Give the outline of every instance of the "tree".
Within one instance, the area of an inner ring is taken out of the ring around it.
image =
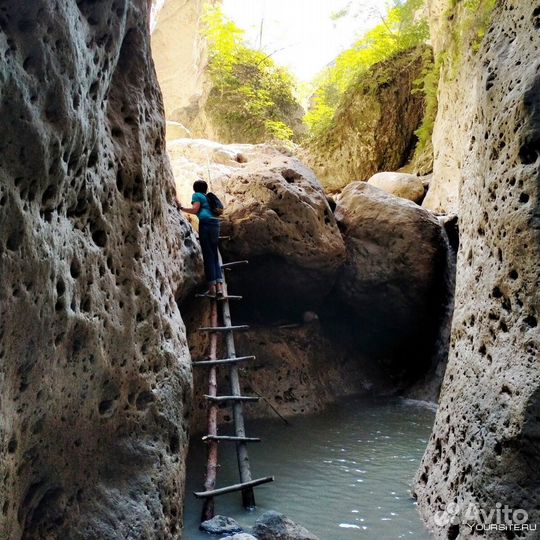
[[[289,72],[275,63],[269,54],[248,47],[244,38],[244,32],[230,20],[226,18],[219,7],[208,6],[205,15],[205,31],[209,46],[209,70],[212,83],[212,87],[207,104],[208,111],[216,126],[220,138],[225,142],[241,142],[258,143],[273,140],[297,140],[301,137],[303,111],[294,95],[295,81]]]
[[[372,66],[413,47],[426,42],[429,37],[429,30],[427,21],[419,14],[426,0],[409,0],[403,1],[395,0],[394,6],[382,20],[380,24],[366,34],[349,49],[345,51],[337,57],[333,64],[318,77],[315,84],[316,90],[312,99],[312,107],[306,116],[306,120],[312,136],[316,137],[327,131],[331,125],[335,112],[342,97],[361,75],[366,72]]]

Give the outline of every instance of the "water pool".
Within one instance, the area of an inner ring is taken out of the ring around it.
[[[395,399],[347,399],[330,407],[322,414],[293,418],[287,426],[280,420],[256,420],[248,423],[247,431],[250,436],[261,436],[264,442],[250,445],[253,478],[275,474],[276,482],[256,488],[257,511],[245,512],[240,505],[240,494],[234,493],[216,498],[216,513],[233,517],[249,530],[258,515],[269,509],[280,511],[307,528],[322,540],[396,540],[402,538],[427,539],[431,537],[421,523],[414,500],[410,497],[410,484],[424,451],[434,419],[435,409],[420,402]],[[198,437],[194,437],[189,453],[183,539],[187,540],[210,539],[208,535],[198,530],[202,502],[194,498],[192,491],[201,490],[206,457],[204,445]],[[234,446],[222,443],[220,447],[220,469],[217,487],[239,482]]]

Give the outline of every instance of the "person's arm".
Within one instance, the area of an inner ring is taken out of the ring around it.
[[[187,208],[183,207],[180,203],[180,209],[184,212],[189,214],[196,215],[199,213],[201,207],[201,203],[199,195],[196,193],[194,193],[192,199],[192,206],[191,208]]]
[[[198,214],[200,209],[201,203],[197,202],[194,202],[191,208],[187,208],[180,205],[180,210],[186,213],[196,215]]]

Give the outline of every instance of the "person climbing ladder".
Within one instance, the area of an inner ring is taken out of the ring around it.
[[[202,180],[196,180],[193,185],[192,208],[185,208],[180,204],[180,210],[198,217],[199,223],[199,239],[201,246],[203,258],[205,274],[209,286],[208,295],[220,297],[223,296],[223,275],[218,253],[218,247],[220,231],[220,225],[219,216],[223,210],[223,206],[217,197],[213,194],[208,192],[208,184]]]

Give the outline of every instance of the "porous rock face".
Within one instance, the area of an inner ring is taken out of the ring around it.
[[[540,521],[540,369],[538,363],[540,344],[538,325],[540,310],[538,261],[540,257],[540,69],[540,2],[501,1],[494,13],[493,23],[479,52],[479,69],[471,75],[470,86],[477,88],[473,113],[477,120],[467,140],[468,148],[463,164],[459,204],[461,240],[458,261],[456,312],[453,324],[451,352],[433,432],[415,483],[415,490],[423,518],[438,538],[465,538],[479,535],[463,524],[436,526],[433,513],[454,501],[465,509],[471,501],[488,512],[499,504],[528,512],[530,525]],[[490,531],[481,536],[489,538],[511,538],[506,532]],[[522,531],[518,537],[537,538],[538,532]]]
[[[395,197],[363,182],[353,182],[344,189],[338,200],[336,216],[346,244],[347,260],[337,279],[336,288],[339,298],[356,317],[358,331],[375,354],[392,365],[392,372],[404,380],[425,371],[431,363],[441,323],[447,311],[446,305],[451,298],[446,277],[449,256],[446,236],[437,219],[430,213],[410,201]]]
[[[417,175],[395,172],[380,172],[371,177],[368,181],[369,184],[395,196],[407,199],[417,203],[421,202],[425,193],[425,189],[421,179]]]
[[[306,162],[316,173],[325,187],[331,191],[338,191],[350,182],[358,180],[366,181],[376,172],[397,170],[407,163],[416,141],[414,133],[421,124],[424,111],[424,101],[421,93],[413,91],[415,82],[421,75],[429,50],[421,46],[373,66],[344,97],[343,103],[336,112],[332,127],[324,136],[316,138],[302,155]]]
[[[167,125],[167,139],[172,140],[179,131],[183,129],[192,134],[211,136],[213,132],[203,111],[209,89],[209,82],[206,75],[207,57],[207,44],[202,32],[202,17],[206,0],[165,0],[161,9],[157,12],[154,29],[152,33],[152,56],[154,60],[158,79],[162,91]]]
[[[382,393],[393,389],[371,358],[362,356],[348,327],[338,332],[323,321],[292,324],[281,327],[273,325],[263,326],[253,325],[249,332],[236,334],[235,338],[238,355],[254,355],[256,360],[242,364],[243,395],[260,395],[262,400],[245,408],[245,416],[253,418],[276,417],[276,411],[283,416],[318,413],[339,397],[368,392],[374,387]],[[195,369],[194,374],[194,411],[192,419],[193,431],[202,432],[205,428],[207,403],[203,396],[208,385],[207,374],[204,369]],[[193,334],[190,339],[192,358],[204,358],[206,343]],[[218,370],[218,388],[227,393],[230,385],[227,375],[227,370]],[[224,423],[232,421],[230,408],[221,410],[220,418]],[[207,322],[197,322],[189,318],[185,321],[189,329]],[[233,317],[237,311],[235,303],[232,307]],[[226,357],[225,351],[221,351],[221,357]],[[238,322],[250,322],[234,318]]]
[[[458,199],[462,173],[462,164],[468,148],[469,135],[474,121],[474,103],[476,94],[480,89],[476,86],[478,82],[472,74],[480,68],[481,59],[473,53],[472,47],[466,46],[458,53],[452,52],[447,60],[441,63],[441,72],[437,96],[438,108],[432,136],[433,152],[433,177],[423,203],[423,207],[439,213],[458,213],[459,209]],[[427,4],[431,38],[435,57],[448,56],[456,36],[452,26],[452,21],[461,10],[471,10],[468,6],[452,0],[430,0]]]
[[[175,299],[184,296],[192,286],[200,264],[198,248],[188,226],[171,207],[173,187],[164,149],[164,126],[161,99],[151,61],[146,26],[146,0],[114,0],[67,2],[30,1],[0,4],[0,45],[4,59],[0,65],[2,136],[0,140],[0,382],[0,510],[0,537],[12,540],[172,539],[180,536],[191,375],[184,327]]]

